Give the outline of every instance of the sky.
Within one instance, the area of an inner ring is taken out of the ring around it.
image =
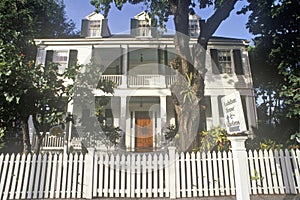
[[[235,7],[235,10],[231,12],[230,17],[223,22],[219,27],[214,35],[215,36],[231,37],[235,38],[246,39],[250,41],[253,37],[246,28],[246,26],[248,15],[237,15],[236,13],[246,2],[246,0],[242,0],[237,3]],[[126,4],[121,11],[117,10],[113,5],[109,13],[108,18],[109,27],[112,34],[128,33],[130,28],[130,19],[144,10],[143,5],[132,5]],[[66,14],[69,20],[70,19],[76,24],[76,28],[80,31],[81,24],[81,20],[94,11],[94,7],[90,5],[89,0],[64,0],[66,7]],[[202,19],[206,19],[212,14],[212,9],[196,10],[196,12]],[[169,20],[166,27],[170,30],[174,30],[173,20]]]

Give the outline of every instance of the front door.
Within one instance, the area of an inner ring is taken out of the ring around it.
[[[152,151],[153,149],[153,123],[152,119],[149,115],[149,112],[147,111],[139,111],[135,113],[135,117],[136,133],[135,143],[136,151]]]

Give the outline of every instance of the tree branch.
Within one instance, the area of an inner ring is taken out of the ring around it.
[[[214,33],[222,22],[223,21],[227,18],[229,17],[230,13],[234,8],[234,6],[238,0],[225,0],[223,4],[218,7],[214,13],[207,21],[202,24],[201,25],[201,31],[200,35],[197,42],[201,44],[203,41],[207,42],[208,40]]]

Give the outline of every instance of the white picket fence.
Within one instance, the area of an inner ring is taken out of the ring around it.
[[[129,154],[125,155],[101,153],[96,153],[91,148],[88,154],[71,154],[67,155],[59,154],[43,154],[35,155],[5,154],[0,155],[0,199],[75,198],[110,197],[116,198],[120,197],[141,198],[171,197],[170,198],[235,195],[235,185],[232,152],[184,153],[179,154],[172,150],[165,154]],[[259,151],[248,151],[249,180],[251,194],[300,194],[300,150]]]

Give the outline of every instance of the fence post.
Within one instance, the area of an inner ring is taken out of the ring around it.
[[[248,166],[247,152],[245,146],[245,142],[248,137],[249,136],[241,135],[243,136],[238,135],[240,136],[228,136],[228,138],[231,142],[232,151],[234,168],[234,172],[236,189],[236,199],[239,200],[250,200],[250,190],[249,192],[250,186],[250,180]]]
[[[169,153],[169,185],[170,199],[176,199],[176,172],[175,157],[176,159],[175,153],[176,147],[168,147]]]
[[[84,191],[86,200],[87,199],[92,199],[93,191],[93,175],[94,157],[95,149],[93,148],[87,148],[88,152],[86,155],[85,160],[84,185],[85,191]]]

